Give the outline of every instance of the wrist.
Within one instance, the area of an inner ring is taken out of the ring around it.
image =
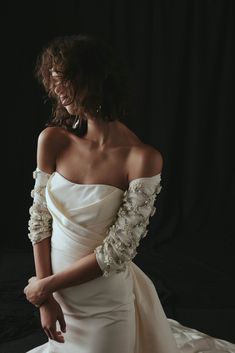
[[[47,276],[49,277],[44,277],[43,279],[39,279],[40,285],[39,283],[38,293],[41,299],[40,302],[40,304],[34,305],[39,308],[45,303],[48,302],[52,299],[53,299],[53,295],[51,290],[50,289],[50,277],[52,276]]]
[[[43,308],[54,301],[55,301],[53,294],[49,294],[51,295],[47,295],[49,296],[43,301],[39,307],[39,309]]]

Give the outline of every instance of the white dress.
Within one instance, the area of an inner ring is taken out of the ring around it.
[[[27,352],[28,353],[180,353],[193,353],[197,352],[218,353],[235,353],[235,345],[229,342],[214,338],[192,329],[183,326],[176,321],[166,317],[160,302],[154,285],[150,278],[131,260],[124,271],[107,276],[101,276],[83,284],[64,289],[54,293],[54,297],[61,305],[65,318],[66,324],[65,343],[59,343],[49,338],[48,342]],[[56,171],[49,178],[46,188],[46,202],[53,219],[53,228],[51,240],[51,256],[53,273],[61,271],[77,260],[93,252],[103,241],[107,231],[113,222],[121,205],[124,191],[116,187],[102,184],[77,184],[69,181]],[[160,174],[149,179],[160,182]],[[143,178],[138,178],[133,183],[140,183]]]

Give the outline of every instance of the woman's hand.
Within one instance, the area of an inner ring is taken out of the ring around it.
[[[48,298],[51,293],[50,292],[47,287],[47,278],[39,279],[36,276],[32,277],[28,280],[28,285],[24,288],[24,292],[28,301],[34,305],[38,307]]]
[[[48,299],[40,306],[40,310],[41,324],[47,336],[51,339],[61,343],[64,343],[64,337],[62,336],[62,332],[66,333],[66,325],[61,307],[51,294]],[[56,328],[56,324],[57,320],[59,323],[61,331],[57,331]]]

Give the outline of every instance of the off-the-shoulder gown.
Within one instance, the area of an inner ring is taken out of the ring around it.
[[[182,352],[186,353],[201,352],[216,353],[235,352],[235,345],[222,340],[210,337],[198,331],[183,326],[176,321],[166,317],[158,297],[154,284],[146,274],[131,260],[124,271],[107,276],[101,276],[91,281],[56,292],[54,296],[61,306],[64,314],[67,327],[65,338],[65,343],[59,343],[49,338],[48,342],[27,352],[30,353],[173,353]],[[102,184],[81,184],[73,183],[57,172],[53,172],[48,179],[45,193],[47,206],[53,220],[53,227],[51,241],[51,259],[53,273],[63,270],[75,261],[91,253],[102,243],[109,228],[113,223],[122,202],[124,191],[114,186]],[[132,190],[139,186],[160,185],[160,174],[153,177],[136,179],[131,182]]]

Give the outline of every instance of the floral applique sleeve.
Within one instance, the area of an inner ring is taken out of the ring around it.
[[[33,245],[41,241],[46,238],[51,236],[52,232],[52,216],[48,210],[45,195],[45,191],[47,183],[51,174],[46,173],[42,171],[38,167],[33,173],[33,177],[35,181],[34,189],[30,192],[33,199],[33,203],[29,210],[30,218],[28,224],[28,229],[29,231],[28,236],[31,241]]]
[[[147,228],[151,216],[155,213],[156,209],[154,205],[157,194],[159,194],[161,190],[161,173],[152,177],[140,178],[131,181],[128,190],[124,192],[122,203],[118,211],[117,216],[114,222],[110,227],[102,244],[97,247],[94,251],[95,252],[97,261],[103,273],[103,276],[107,277],[114,273],[125,271],[127,264],[136,256],[137,252],[136,250],[139,244],[140,240],[146,236],[148,231]]]

